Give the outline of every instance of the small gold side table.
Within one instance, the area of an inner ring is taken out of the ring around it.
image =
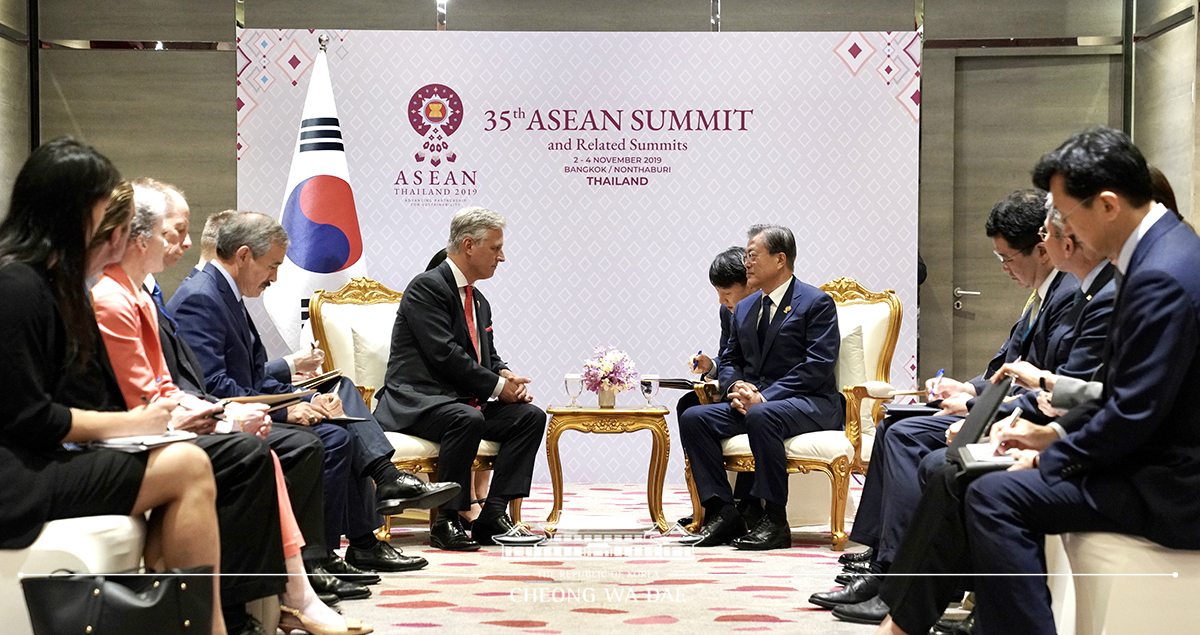
[[[660,532],[665,532],[669,529],[662,510],[662,494],[670,449],[669,433],[665,417],[669,410],[660,406],[641,408],[577,408],[552,406],[546,409],[551,416],[547,431],[546,448],[553,490],[554,502],[544,530],[551,535],[556,531],[561,515],[563,500],[563,479],[558,444],[559,437],[566,430],[606,434],[616,434],[647,430],[651,430],[653,442],[648,473],[647,494],[650,513]]]

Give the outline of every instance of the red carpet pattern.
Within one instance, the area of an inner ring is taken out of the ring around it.
[[[688,557],[653,558],[600,555],[626,545],[646,545],[637,531],[620,532],[613,523],[650,525],[644,486],[575,485],[564,496],[564,523],[601,525],[590,535],[582,535],[588,545],[582,556],[523,558],[505,557],[499,547],[486,547],[475,553],[448,552],[429,548],[427,526],[413,514],[413,522],[394,527],[392,545],[411,555],[423,555],[431,565],[416,573],[387,575],[368,600],[342,602],[345,613],[374,625],[377,633],[426,632],[458,633],[482,628],[491,633],[598,633],[608,629],[644,633],[753,632],[856,634],[873,633],[874,627],[842,623],[806,600],[811,593],[832,589],[839,553],[829,550],[828,527],[794,532],[792,549],[766,552],[741,552],[728,547],[697,549]],[[553,504],[549,486],[538,486],[522,507],[522,519],[539,529]],[[671,488],[664,492],[664,510],[670,522],[691,513],[687,490]]]

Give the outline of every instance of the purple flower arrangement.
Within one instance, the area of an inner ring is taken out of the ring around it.
[[[584,387],[589,391],[598,393],[604,390],[612,390],[616,392],[620,392],[637,387],[639,375],[634,369],[634,364],[627,354],[610,346],[606,347],[595,347],[594,356],[584,362],[582,377]]]

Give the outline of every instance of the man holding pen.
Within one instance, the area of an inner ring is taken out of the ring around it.
[[[188,342],[203,369],[206,391],[220,398],[295,392],[295,387],[275,376],[282,364],[269,373],[265,350],[243,302],[243,297],[257,297],[273,282],[289,243],[286,231],[272,218],[257,213],[241,213],[227,220],[218,233],[216,257],[200,272],[184,281],[170,302],[167,310],[179,324],[179,335]],[[409,507],[428,508],[443,503],[458,492],[458,484],[426,484],[411,474],[399,473],[389,460],[394,450],[351,382],[341,378],[336,394],[317,394],[310,401],[287,408],[286,421],[310,426],[343,413],[358,420],[317,430],[326,444],[326,546],[336,545],[344,532],[350,540],[346,561],[360,568],[398,572],[426,566],[424,559],[402,556],[388,545],[375,539],[372,531],[382,523],[376,514],[392,514]],[[335,466],[328,463],[329,454],[343,457]],[[327,563],[337,568],[341,564],[331,557]]]
[[[1035,290],[1018,321],[1014,324],[1010,336],[983,372],[965,383],[939,374],[925,382],[931,398],[943,400],[937,415],[885,420],[876,432],[871,461],[850,540],[873,547],[867,563],[856,570],[862,574],[841,590],[814,594],[809,601],[838,611],[835,615],[852,621],[877,622],[885,618],[887,609],[877,597],[882,573],[886,573],[920,496],[916,472],[923,456],[945,445],[946,429],[967,413],[967,403],[985,388],[989,380],[1004,363],[1026,358],[1036,365],[1054,368],[1069,348],[1068,326],[1075,320],[1071,311],[1079,281],[1073,274],[1058,272],[1039,233],[1046,218],[1045,192],[1038,190],[1017,190],[995,205],[984,227],[1003,270],[1021,287]]]

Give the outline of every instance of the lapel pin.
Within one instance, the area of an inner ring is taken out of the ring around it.
[[[791,306],[789,305],[784,308],[784,313],[786,314],[790,312],[791,308]]]

